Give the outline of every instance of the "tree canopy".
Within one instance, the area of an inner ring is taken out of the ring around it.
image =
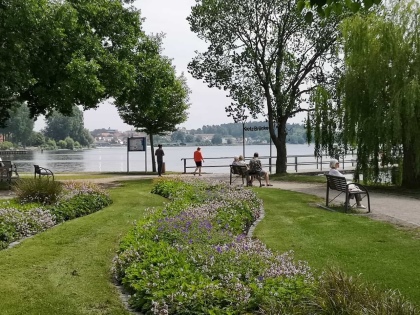
[[[371,14],[367,16],[357,15],[345,22],[343,26],[343,50],[345,65],[343,79],[335,95],[329,95],[325,91],[320,93],[317,101],[322,103],[332,111],[337,109],[335,117],[318,115],[318,124],[323,130],[318,133],[317,145],[325,145],[338,140],[333,134],[339,134],[338,129],[343,131],[339,137],[344,147],[349,146],[357,147],[358,157],[357,171],[363,173],[364,179],[377,181],[381,178],[379,162],[386,167],[399,164],[402,177],[402,185],[407,188],[420,187],[420,49],[419,25],[420,7],[416,2],[401,1],[392,8],[381,8],[378,14]]]
[[[287,172],[286,129],[287,120],[297,114],[308,110],[305,104],[311,91],[321,84],[326,84],[332,75],[324,66],[329,63],[333,66],[336,61],[336,56],[332,51],[337,39],[339,18],[333,14],[328,20],[315,16],[310,26],[297,7],[297,0],[256,0],[252,1],[234,0],[229,1],[219,0],[202,0],[196,2],[188,19],[192,31],[209,44],[207,51],[198,54],[189,65],[189,70],[195,78],[204,80],[209,86],[227,90],[234,101],[226,110],[237,121],[243,121],[247,110],[253,118],[258,114],[264,114],[268,120],[270,136],[277,150],[276,173]]]
[[[71,138],[79,143],[83,146],[88,146],[93,143],[93,139],[88,130],[84,126],[84,122],[83,113],[77,106],[73,106],[73,110],[70,116],[66,116],[58,112],[53,112],[50,116],[46,118],[46,127],[44,131],[44,135],[56,141],[64,140],[67,138]]]
[[[136,56],[136,64],[135,86],[128,87],[115,101],[119,114],[125,123],[135,127],[137,131],[146,132],[150,137],[152,152],[153,169],[155,172],[155,157],[153,153],[153,135],[162,135],[168,132],[175,131],[177,125],[187,120],[187,114],[189,95],[190,91],[183,75],[177,77],[175,70],[168,58],[164,57],[157,53],[141,54]],[[155,45],[159,46],[158,41]]]
[[[124,84],[131,79],[134,69],[130,61],[132,53],[142,49],[141,43],[144,36],[141,27],[140,12],[127,4],[133,2],[126,0],[66,0],[60,1],[36,0],[14,1],[0,1],[0,124],[4,123],[9,116],[9,110],[15,101],[27,102],[32,117],[57,111],[66,114],[70,114],[74,105],[81,105],[84,109],[95,108],[102,100],[118,94]]]
[[[17,106],[9,109],[9,119],[5,123],[5,127],[0,129],[0,133],[9,136],[5,138],[16,144],[21,144],[25,146],[30,142],[30,138],[32,134],[34,123],[33,119],[29,119],[29,109],[25,104],[21,104]]]

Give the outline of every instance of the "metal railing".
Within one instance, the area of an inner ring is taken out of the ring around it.
[[[331,158],[326,156],[322,156],[317,158],[312,155],[287,155],[287,167],[293,168],[295,172],[301,171],[306,169],[309,171],[314,171],[314,169],[307,168],[304,166],[314,166],[317,170],[322,171],[326,164],[326,169],[329,169],[329,165]],[[216,157],[212,158],[205,158],[205,161],[221,161],[220,164],[204,163],[202,165],[202,169],[219,168],[229,168],[233,161],[233,157]],[[260,159],[263,167],[268,167],[270,174],[275,167],[275,163],[276,157],[272,156],[262,156],[258,158]],[[347,167],[349,168],[349,166],[354,167],[356,160],[352,155],[349,155],[340,159],[340,165],[343,170]],[[183,174],[187,173],[187,169],[195,169],[196,167],[193,158],[182,158],[181,161],[183,161]],[[246,157],[245,160],[247,161],[253,158],[251,157]]]

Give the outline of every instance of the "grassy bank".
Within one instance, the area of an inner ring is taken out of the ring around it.
[[[323,201],[316,197],[288,191],[277,191],[259,189],[258,194],[264,201],[266,217],[257,227],[255,236],[259,238],[272,249],[280,251],[294,250],[297,258],[308,261],[309,265],[320,270],[329,266],[338,266],[347,273],[354,275],[362,274],[363,279],[374,283],[383,288],[399,289],[408,298],[420,306],[420,269],[418,265],[420,254],[419,230],[402,230],[386,223],[371,220],[366,217],[327,211],[312,205]]]
[[[21,244],[14,248],[0,251],[0,267],[1,273],[0,298],[0,310],[2,315],[11,314],[113,314],[129,314],[122,305],[111,280],[110,268],[120,237],[125,234],[132,225],[133,221],[141,217],[145,208],[162,205],[164,198],[150,194],[151,180],[142,181],[124,183],[124,186],[110,191],[114,203],[103,210],[88,216],[67,222],[32,238],[24,240]]]
[[[151,180],[124,182],[121,187],[109,190],[114,203],[105,209],[91,215],[67,222],[23,242],[15,248],[0,251],[0,313],[5,315],[18,314],[129,314],[124,308],[111,281],[110,268],[119,240],[132,226],[133,221],[143,216],[146,207],[160,206],[167,200],[151,193]],[[259,195],[264,201],[266,216],[256,229],[255,236],[259,238],[272,249],[282,252],[294,249],[296,258],[308,261],[311,266],[320,270],[328,266],[338,266],[351,275],[362,274],[363,279],[374,283],[383,288],[399,289],[405,296],[420,305],[420,270],[418,263],[420,256],[420,244],[418,236],[414,231],[399,230],[393,226],[361,217],[326,211],[312,206],[316,202],[321,202],[319,198],[302,194],[274,189],[256,189]]]

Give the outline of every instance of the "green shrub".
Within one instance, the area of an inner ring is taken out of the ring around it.
[[[13,189],[15,192],[19,201],[24,203],[38,202],[42,204],[51,204],[55,203],[58,199],[63,190],[62,184],[60,182],[43,178],[23,178],[25,179],[20,179],[13,185]]]
[[[7,150],[13,148],[13,143],[6,141],[2,141],[4,142],[0,142],[0,150]]]
[[[76,195],[65,201],[49,206],[48,208],[55,217],[58,222],[63,221],[70,220],[79,217],[87,215],[95,212],[111,204],[111,199],[107,195],[96,193],[98,194],[84,194]]]
[[[250,226],[259,216],[262,204],[253,191],[245,189],[238,190],[224,184],[192,179],[158,180],[153,190],[174,200],[162,209],[153,211],[132,230],[122,242],[118,256],[114,261],[114,273],[132,295],[131,305],[143,313],[188,314],[246,314],[256,313],[262,310],[262,305],[272,305],[287,312],[292,309],[303,309],[313,292],[313,279],[309,269],[304,262],[294,263],[292,254],[275,255],[260,242],[244,236]]]
[[[372,284],[368,284],[362,281],[360,277],[352,277],[345,274],[342,271],[334,269],[329,269],[323,273],[320,279],[317,292],[313,305],[313,314],[389,314],[412,315],[419,314],[420,312],[414,305],[401,296],[399,292],[391,290],[386,291],[380,290]]]
[[[108,205],[112,202],[108,194],[96,185],[91,183],[81,182],[66,182],[62,184],[58,182],[50,181],[46,179],[23,179],[16,184],[15,190],[18,194],[17,199],[4,201],[0,201],[0,249],[4,249],[12,242],[28,236],[36,234],[49,228],[60,222],[83,216],[97,211]]]

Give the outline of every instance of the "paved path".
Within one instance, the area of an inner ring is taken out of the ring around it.
[[[420,200],[406,196],[401,196],[383,193],[370,192],[371,208],[371,214],[365,214],[373,219],[386,221],[395,224],[408,227],[420,227]],[[319,196],[325,200],[326,184],[310,183],[284,182],[272,181],[273,187],[263,187],[260,189],[281,189],[294,191]],[[141,178],[153,178],[157,176],[148,176],[133,175],[129,176],[123,176],[93,179],[88,181],[99,183],[109,183],[120,180],[133,180]],[[229,174],[204,174],[203,178],[211,178],[229,182]],[[9,198],[13,197],[13,193],[6,191],[0,191],[0,199]],[[344,202],[344,196],[340,197],[335,200],[339,202]],[[181,176],[191,177],[191,174]]]

